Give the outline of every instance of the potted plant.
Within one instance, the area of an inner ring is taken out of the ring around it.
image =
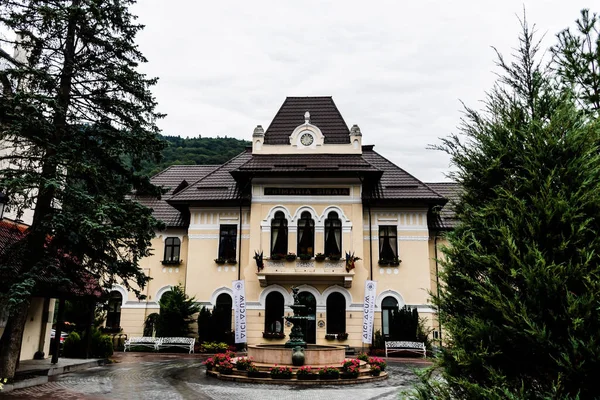
[[[306,261],[313,259],[311,258],[313,257],[309,254],[300,254],[299,257],[301,260]]]
[[[223,258],[220,257],[214,260],[216,264],[221,265],[225,264],[226,262],[227,261]]]
[[[386,266],[390,264],[390,261],[388,260],[381,259],[378,261],[378,265],[382,266]]]
[[[330,261],[339,261],[341,259],[341,255],[339,254],[330,254],[328,257]]]
[[[269,375],[266,374],[268,373],[262,372],[253,364],[247,368],[248,377],[253,378],[265,378]]]
[[[397,266],[399,266],[402,261],[397,256],[395,257],[390,261],[390,265]]]
[[[300,368],[299,369],[296,374],[296,378],[299,380],[315,380],[319,377],[318,376],[315,372],[314,373],[311,366],[304,366]]]
[[[283,259],[284,257],[284,255],[283,254],[275,253],[271,255],[270,259],[274,261],[278,261]]]
[[[237,264],[237,260],[235,258],[231,258],[226,260],[227,264],[233,265]]]
[[[368,363],[372,366],[370,367],[377,366],[381,369],[381,371],[385,371],[387,364],[382,358],[378,357],[370,357]]]
[[[377,365],[371,365],[371,367],[370,372],[372,376],[379,376],[381,373],[381,368]]]
[[[348,338],[348,333],[338,333],[337,335],[337,339],[341,341],[347,340]]]
[[[292,261],[296,260],[297,257],[295,253],[289,252],[291,253],[288,253],[285,257],[286,260],[288,261]]]
[[[326,258],[326,256],[322,253],[317,253],[315,256],[315,260],[318,262],[323,262]]]
[[[246,371],[252,364],[253,366],[253,361],[252,357],[241,357],[237,359],[236,364],[236,369],[242,371]]]
[[[326,334],[325,337],[326,340],[335,340],[336,338],[336,334]]]
[[[360,361],[357,359],[350,359],[342,363],[342,373],[341,375],[342,379],[355,379],[359,376],[360,366]]]
[[[338,368],[327,366],[322,368],[318,370],[319,377],[320,379],[325,380],[335,380],[339,378],[340,372]]]
[[[227,361],[222,361],[218,364],[217,369],[218,367],[218,372],[223,375],[231,375],[233,372],[233,364],[229,361],[231,360],[225,360]]]
[[[291,367],[277,366],[270,368],[270,375],[272,379],[291,379],[292,375],[292,371]]]
[[[369,356],[365,353],[361,352],[361,354],[360,352],[356,358],[361,361],[367,362],[368,364]]]
[[[215,359],[214,361],[213,357],[209,357],[204,363],[204,364],[206,367],[206,371],[212,371],[215,365]]]

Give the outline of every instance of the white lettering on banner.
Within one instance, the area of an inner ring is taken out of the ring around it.
[[[364,316],[363,317],[362,340],[363,343],[371,344],[372,340],[375,312],[375,303],[377,282],[368,279],[365,283],[365,291],[363,309]]]
[[[245,289],[245,285],[243,280],[234,280],[233,283],[233,297],[235,321],[235,343],[247,343],[246,320],[246,306]]]

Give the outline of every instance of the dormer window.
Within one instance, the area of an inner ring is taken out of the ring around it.
[[[176,237],[167,237],[165,240],[165,250],[164,255],[163,264],[180,264],[180,256],[181,240]]]

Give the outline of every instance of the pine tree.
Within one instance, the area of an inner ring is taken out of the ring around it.
[[[16,39],[2,39],[0,43],[6,49],[17,46],[21,56],[13,57],[5,50],[0,50],[2,95],[0,99],[0,141],[8,152],[1,157],[6,164],[0,172],[0,185],[10,199],[9,207],[20,212],[26,208],[35,207],[33,222],[25,239],[14,246],[0,262],[0,292],[10,311],[8,322],[0,343],[0,376],[13,378],[29,303],[42,275],[50,288],[84,284],[81,278],[83,269],[101,279],[108,288],[117,280],[136,291],[144,286],[147,278],[138,267],[138,261],[149,254],[150,241],[159,225],[150,212],[127,196],[133,191],[159,195],[159,190],[151,185],[148,178],[136,173],[143,159],[158,158],[163,147],[155,121],[162,116],[155,111],[156,103],[150,91],[156,81],[137,71],[139,64],[146,61],[134,42],[136,34],[142,29],[128,9],[134,0],[11,0],[0,3],[0,25],[16,34]]]
[[[165,293],[159,301],[160,309],[160,314],[156,323],[156,337],[186,337],[192,333],[191,324],[195,322],[194,315],[200,311],[200,307],[196,303],[194,297],[189,298],[181,286],[176,286],[170,291]]]
[[[557,90],[549,70],[537,63],[538,44],[525,20],[518,48],[512,63],[499,56],[498,64],[502,71],[497,83],[489,93],[482,112],[467,108],[459,133],[443,141],[442,149],[449,153],[456,168],[454,179],[463,188],[455,208],[460,225],[449,235],[441,277],[444,283],[435,301],[449,344],[417,389],[417,397],[423,399],[538,399],[597,398],[600,394],[595,378],[600,368],[600,178],[600,124],[579,108],[570,91]]]

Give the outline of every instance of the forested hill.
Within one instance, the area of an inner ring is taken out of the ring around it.
[[[179,136],[162,136],[169,143],[168,147],[163,150],[163,158],[160,164],[148,162],[144,166],[143,172],[151,176],[171,165],[191,164],[193,165],[222,164],[243,151],[246,147],[251,145],[251,142],[233,138],[223,137],[212,138],[208,137],[190,138],[183,138]]]

